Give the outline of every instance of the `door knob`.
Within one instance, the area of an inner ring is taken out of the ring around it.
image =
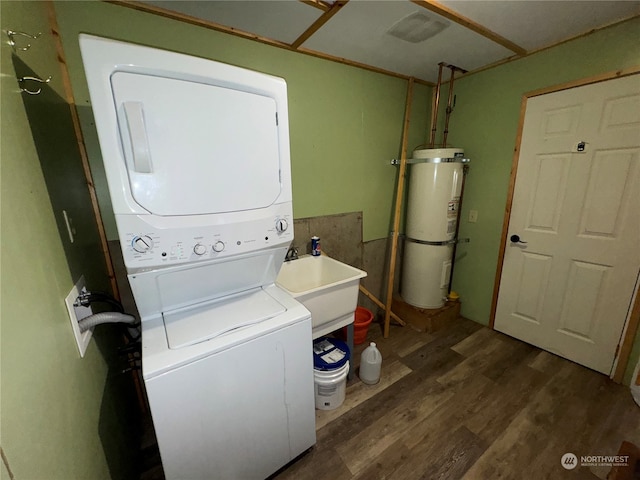
[[[520,239],[519,235],[515,234],[513,235],[511,235],[510,240],[512,243],[519,243],[526,244],[527,242]]]

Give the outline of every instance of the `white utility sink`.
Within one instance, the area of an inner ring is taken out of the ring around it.
[[[353,323],[357,302],[360,278],[366,277],[367,273],[361,270],[333,259],[324,255],[320,256],[303,255],[296,259],[284,263],[276,280],[277,285],[286,291],[305,306],[311,313],[314,339]]]

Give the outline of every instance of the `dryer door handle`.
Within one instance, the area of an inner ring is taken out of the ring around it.
[[[143,104],[139,102],[133,102],[129,101],[123,103],[124,110],[128,128],[133,157],[134,170],[139,173],[152,173],[152,168],[151,159],[144,119]]]

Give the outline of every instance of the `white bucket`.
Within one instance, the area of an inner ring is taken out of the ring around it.
[[[315,403],[316,409],[323,410],[332,410],[341,406],[345,399],[346,391],[346,381],[349,368],[348,360],[343,366],[334,370],[322,370],[314,369],[314,383]]]

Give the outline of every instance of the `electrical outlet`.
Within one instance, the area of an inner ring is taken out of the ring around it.
[[[476,223],[478,218],[478,211],[476,210],[470,210],[469,213],[468,221],[471,223]]]
[[[80,293],[83,293],[87,291],[84,276],[81,276],[68,295],[65,300],[71,323],[71,325],[81,358],[84,356],[93,332],[93,328],[90,329],[84,332],[80,332],[78,321],[93,314],[91,307],[75,306],[74,304]]]

